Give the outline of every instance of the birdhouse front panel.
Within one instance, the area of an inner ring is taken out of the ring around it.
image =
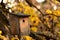
[[[24,35],[28,35],[29,33],[30,28],[29,30],[29,28],[28,17],[24,17],[26,18],[20,18],[19,21],[20,19],[20,24],[21,34]]]

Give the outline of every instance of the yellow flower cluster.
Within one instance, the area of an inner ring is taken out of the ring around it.
[[[12,38],[10,39],[12,40],[19,40],[19,38],[14,37]]]
[[[3,40],[8,40],[6,37],[1,35],[2,33],[1,29],[0,31],[0,39]]]
[[[60,22],[55,25],[58,27],[60,27]]]
[[[54,0],[52,1],[56,4],[60,4],[60,2],[58,0]]]
[[[48,9],[46,10],[46,14],[52,14],[52,11]]]
[[[60,10],[56,10],[52,13],[55,15],[60,16]]]
[[[54,10],[54,11],[47,9],[46,12],[46,14],[52,14],[58,16],[60,16],[60,10]]]
[[[0,34],[1,36],[2,32],[0,29]]]
[[[60,32],[56,32],[59,34],[60,36]]]
[[[29,36],[23,36],[23,39],[26,40],[33,40],[33,38]]]
[[[33,32],[37,32],[38,30],[38,28],[36,27],[31,27],[31,31]]]

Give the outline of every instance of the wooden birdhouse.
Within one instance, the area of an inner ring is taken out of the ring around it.
[[[17,34],[22,35],[27,35],[31,32],[28,30],[30,30],[29,23],[29,18],[28,17],[30,16],[22,13],[18,13],[16,14],[10,13],[9,16],[10,29],[10,33],[13,35],[19,35]]]

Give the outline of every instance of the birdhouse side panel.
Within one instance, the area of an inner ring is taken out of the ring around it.
[[[10,29],[11,34],[16,35],[17,35],[19,31],[18,28],[18,18],[17,17],[13,15],[9,15],[9,17]]]
[[[29,33],[29,25],[28,18],[20,18],[20,24],[21,34],[24,35],[28,35]]]

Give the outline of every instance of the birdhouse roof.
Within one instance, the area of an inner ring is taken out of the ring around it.
[[[21,13],[17,13],[13,14],[15,13],[9,13],[18,17],[29,17],[30,15],[25,14]]]

